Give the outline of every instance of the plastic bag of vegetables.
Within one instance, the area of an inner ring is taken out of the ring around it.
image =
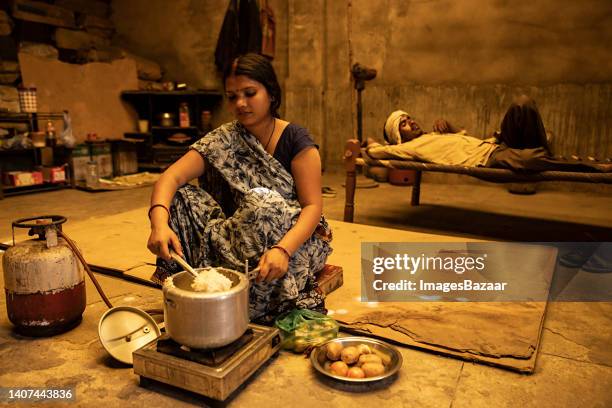
[[[323,314],[306,309],[293,309],[292,311],[280,316],[276,319],[275,324],[281,331],[282,345],[284,349],[291,350],[297,353],[301,353],[326,341],[337,337],[339,328],[338,324],[334,319]]]

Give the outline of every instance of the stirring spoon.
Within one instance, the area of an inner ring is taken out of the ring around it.
[[[170,250],[170,254],[172,258],[188,272],[194,277],[196,277],[199,275],[182,257],[172,250]]]

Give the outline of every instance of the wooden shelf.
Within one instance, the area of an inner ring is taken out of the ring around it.
[[[141,139],[152,136],[152,133],[148,132],[125,132],[124,135],[127,138],[137,139]]]
[[[17,121],[21,120],[23,121],[33,119],[43,120],[54,119],[63,119],[63,113],[51,112],[18,112],[0,111],[0,121]]]
[[[172,126],[154,126],[151,128],[153,132],[157,131],[172,132],[178,132],[182,131],[189,132],[197,131],[199,130],[197,127],[193,126],[186,127]]]
[[[21,153],[32,152],[36,149],[39,149],[43,147],[31,147],[29,148],[9,149],[0,149],[0,155],[8,154],[13,153]]]
[[[24,194],[40,192],[57,190],[71,187],[68,182],[64,182],[60,183],[47,183],[31,185],[25,186],[11,187],[3,186],[3,194],[5,197]]]
[[[202,132],[202,112],[216,110],[222,99],[222,93],[218,90],[188,90],[166,91],[147,91],[135,90],[121,92],[121,98],[133,106],[140,119],[149,121],[150,127],[148,133],[131,132],[125,133],[124,137],[143,141],[138,148],[138,159],[140,168],[161,171],[188,151],[190,145],[197,140]],[[174,124],[178,124],[179,108],[181,103],[187,103],[189,110],[190,127],[171,126],[157,126],[161,123],[160,114],[168,112],[174,113],[175,119]],[[184,144],[168,140],[174,133],[183,133],[190,137],[189,141]]]
[[[39,121],[50,120],[56,120],[63,119],[63,113],[55,112],[37,112],[33,113],[25,112],[18,112],[0,111],[0,123],[9,123],[13,122],[22,123],[27,123],[29,127],[29,131],[39,131]]]
[[[66,173],[67,181],[59,183],[47,183],[16,187],[8,185],[3,185],[2,173],[10,171],[32,171],[37,169],[37,167],[42,165],[42,147],[35,147],[20,149],[14,149],[0,150],[0,157],[3,157],[0,161],[0,200],[7,196],[27,193],[32,192],[38,192],[71,187],[73,180],[73,171],[70,165],[70,158],[73,150],[63,145],[57,145],[53,150],[54,160],[52,166],[64,166]],[[23,163],[23,158],[28,158],[28,164]],[[19,160],[18,164],[14,164]]]

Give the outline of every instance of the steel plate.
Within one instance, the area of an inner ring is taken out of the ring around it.
[[[313,367],[320,373],[325,376],[341,381],[351,383],[369,383],[379,381],[392,376],[398,372],[401,367],[403,360],[400,352],[394,347],[382,341],[365,337],[343,337],[326,341],[312,351],[310,357]],[[343,347],[354,346],[361,344],[365,344],[369,346],[375,354],[388,357],[389,363],[385,365],[385,373],[379,376],[363,378],[352,378],[335,375],[324,369],[324,364],[327,359],[326,357],[327,345],[331,343],[340,343]]]

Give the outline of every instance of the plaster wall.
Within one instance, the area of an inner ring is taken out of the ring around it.
[[[37,104],[39,112],[60,112],[65,109],[69,111],[72,118],[72,131],[77,143],[85,141],[88,133],[95,133],[102,139],[120,139],[125,132],[133,131],[135,124],[135,114],[129,105],[121,100],[119,96],[122,90],[137,88],[137,69],[133,60],[129,59],[116,60],[111,63],[90,63],[82,65],[71,64],[39,57],[25,53],[18,53],[23,82],[37,89]],[[63,129],[60,121],[56,121],[55,125],[58,132]]]
[[[208,89],[222,89],[221,76],[214,65],[214,54],[218,37],[228,4],[227,0],[123,0],[111,2],[111,18],[116,27],[117,33],[112,42],[137,54],[157,62],[162,66],[164,80],[186,82],[190,87]],[[276,38],[276,56],[273,63],[282,86],[287,73],[287,39],[286,35],[287,25],[286,20],[287,6],[284,0],[268,0],[274,11],[277,23]],[[216,125],[232,119],[221,106],[214,114],[214,121]]]
[[[376,2],[349,0],[348,5],[352,19],[349,31],[352,60],[378,69],[378,76],[364,92],[364,134],[380,137],[382,123],[389,112],[398,108],[407,110],[428,130],[436,118],[442,117],[480,137],[497,130],[506,109],[515,94],[526,93],[537,100],[548,132],[553,136],[552,146],[556,154],[607,157],[612,156],[612,93],[612,56],[609,45],[612,38],[612,3],[606,0],[568,1],[501,1],[465,0],[460,2],[444,0],[425,2],[390,0]]]
[[[324,106],[325,98],[324,92],[325,67],[323,63],[325,24],[325,17],[323,12],[324,0],[314,0],[307,2],[290,0],[288,18],[288,74],[286,84],[286,101],[285,116],[288,120],[307,126],[315,141],[320,145],[324,139],[325,110]]]
[[[380,138],[382,125],[389,111],[400,108],[407,110],[428,130],[435,118],[442,117],[480,137],[496,130],[506,108],[516,94],[527,93],[538,101],[546,128],[553,136],[553,147],[556,153],[612,157],[612,58],[609,45],[612,41],[612,3],[608,0],[588,0],[577,2],[566,0],[511,1],[461,0],[406,1],[396,0],[270,0],[276,14],[277,54],[274,63],[285,93],[283,108],[284,118],[307,126],[320,146],[325,165],[332,166],[341,163],[345,139],[356,134],[356,98],[349,72],[355,62],[378,69],[378,78],[367,83],[363,96],[364,108],[364,136]],[[115,42],[160,63],[165,71],[165,78],[186,81],[196,87],[221,87],[220,79],[214,67],[213,56],[218,34],[228,2],[224,0],[178,0],[173,2],[131,0],[112,2],[113,16],[118,32]],[[230,119],[225,113],[219,113],[218,122]]]

